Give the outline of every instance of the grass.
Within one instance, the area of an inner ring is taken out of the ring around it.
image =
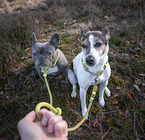
[[[0,3],[0,44],[1,48],[0,55],[0,107],[1,112],[0,117],[1,124],[0,131],[0,139],[20,139],[17,130],[17,123],[27,113],[35,108],[36,104],[42,101],[49,101],[48,93],[42,90],[43,84],[35,68],[33,60],[31,58],[31,36],[34,31],[40,42],[48,41],[55,31],[45,34],[43,32],[50,29],[57,28],[76,19],[78,22],[56,31],[60,34],[61,39],[60,44],[60,48],[64,53],[69,62],[69,66],[73,58],[81,51],[80,40],[81,39],[80,26],[84,31],[93,30],[100,30],[110,25],[111,39],[110,41],[109,62],[111,66],[112,74],[109,80],[109,84],[108,86],[112,93],[111,97],[105,97],[106,102],[105,107],[101,108],[98,103],[98,95],[96,95],[91,111],[89,115],[89,120],[84,123],[78,130],[69,133],[68,139],[93,139],[105,139],[103,140],[112,139],[132,139],[143,139],[145,136],[144,129],[145,131],[145,100],[144,102],[145,94],[145,81],[144,77],[145,71],[145,58],[144,37],[145,28],[143,15],[145,14],[145,4],[143,0],[132,0],[126,1],[120,0],[116,1],[94,0],[75,0],[71,1],[63,0],[47,0],[43,1],[39,0],[34,4],[33,0],[26,1],[22,0],[2,0]],[[60,106],[63,111],[63,117],[68,123],[69,127],[74,126],[81,118],[81,112],[79,95],[74,100],[70,96],[72,87],[69,82],[66,88],[61,88],[61,76],[53,78],[50,82],[50,86],[53,94],[54,105],[55,107]],[[87,96],[87,103],[88,103],[92,88],[90,86]],[[76,91],[79,93],[79,89]]]

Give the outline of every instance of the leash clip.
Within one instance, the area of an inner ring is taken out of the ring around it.
[[[45,73],[44,72],[43,77],[47,77],[47,73]]]

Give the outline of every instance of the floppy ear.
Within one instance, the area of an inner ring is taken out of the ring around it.
[[[33,45],[39,41],[36,39],[34,32],[32,35],[32,45]]]
[[[51,38],[49,43],[51,43],[55,48],[56,50],[59,46],[60,40],[60,37],[58,33],[55,33]]]
[[[105,27],[102,31],[102,32],[105,37],[107,41],[108,42],[111,37],[110,36],[110,32],[108,26],[106,29]]]

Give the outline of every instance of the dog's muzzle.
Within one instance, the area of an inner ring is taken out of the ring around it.
[[[96,62],[94,57],[91,55],[90,55],[86,57],[86,64],[90,66],[94,66]]]

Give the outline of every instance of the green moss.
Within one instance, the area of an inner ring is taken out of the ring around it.
[[[114,86],[119,87],[125,88],[125,82],[121,77],[117,76],[112,76],[110,81],[111,81]]]

